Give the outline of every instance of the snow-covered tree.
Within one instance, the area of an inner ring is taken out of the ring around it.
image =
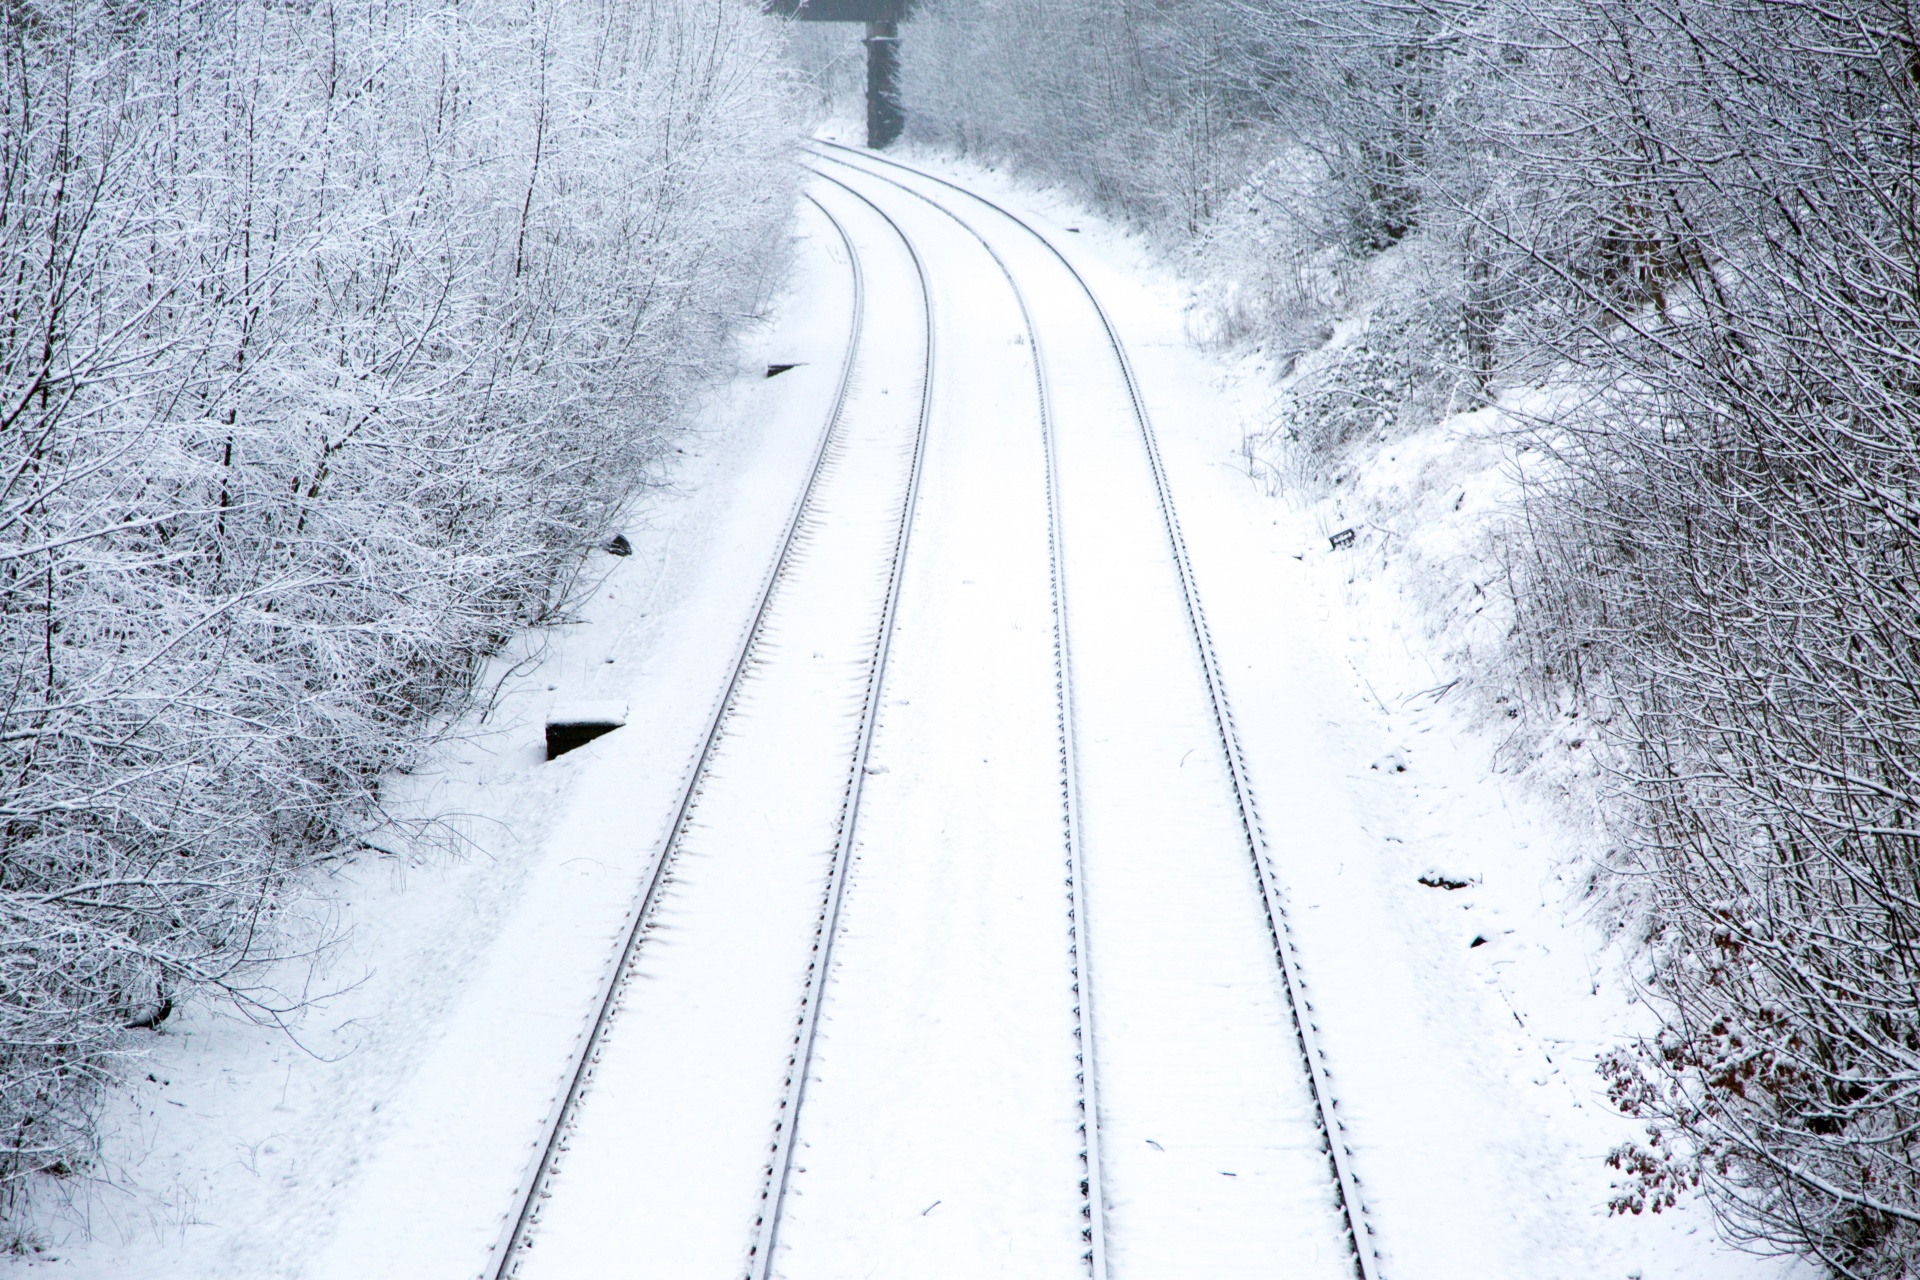
[[[377,804],[378,781],[457,707],[480,658],[562,600],[580,556],[637,492],[680,404],[760,289],[791,202],[791,128],[775,33],[748,5],[697,0],[427,4],[412,1],[32,0],[0,21],[0,893],[0,1196],[86,1155],[88,1091],[127,1035],[194,994],[221,993],[268,1017],[293,998],[260,987],[260,963],[313,941],[285,927],[296,867],[349,835]]]
[[[1224,334],[1269,338],[1317,305],[1371,307],[1389,320],[1289,391],[1301,448],[1332,452],[1383,429],[1425,381],[1491,399],[1518,385],[1554,385],[1560,410],[1535,433],[1557,464],[1537,478],[1513,546],[1520,622],[1508,682],[1586,698],[1620,765],[1619,835],[1637,874],[1617,882],[1648,922],[1645,972],[1665,1029],[1608,1064],[1618,1103],[1649,1121],[1649,1142],[1620,1152],[1620,1209],[1659,1208],[1683,1187],[1703,1186],[1730,1230],[1759,1246],[1810,1253],[1839,1276],[1893,1279],[1920,1269],[1920,620],[1920,12],[1907,0],[1263,0],[1256,3],[988,0],[930,6],[906,49],[910,114],[924,136],[1015,163],[1073,186],[1231,278],[1212,283]]]

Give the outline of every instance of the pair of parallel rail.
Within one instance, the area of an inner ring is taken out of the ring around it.
[[[1069,888],[1069,945],[1078,1063],[1085,1257],[1092,1280],[1106,1280],[1105,1224],[1094,1025],[1093,967],[1087,925],[1075,748],[1073,671],[1053,408],[1043,350],[1026,295],[1000,251],[972,222],[913,183],[951,190],[1034,239],[1063,267],[1094,309],[1123,381],[1152,477],[1169,552],[1176,568],[1189,631],[1205,677],[1213,720],[1229,771],[1245,845],[1261,887],[1265,917],[1281,973],[1356,1277],[1380,1280],[1378,1259],[1285,908],[1285,900],[1258,815],[1244,757],[1154,430],[1127,352],[1107,311],[1075,265],[1050,239],[1010,210],[937,176],[837,144],[820,144],[813,157],[889,185],[931,206],[979,242],[996,263],[1019,307],[1033,361],[1045,463],[1064,854]],[[547,1121],[515,1212],[494,1253],[492,1280],[511,1280],[528,1246],[578,1103],[591,1081],[612,1016],[694,812],[701,784],[755,660],[777,590],[786,576],[843,417],[865,321],[866,284],[858,250],[843,224],[816,201],[848,253],[853,279],[853,310],[846,351],[823,431],[742,642],[683,789],[668,834],[625,924],[623,943],[605,979],[592,1023],[576,1049],[567,1083]],[[851,758],[766,1169],[746,1278],[770,1280],[822,1002],[841,910],[922,475],[933,389],[935,327],[932,292],[922,258],[908,235],[883,208],[825,170],[815,172],[871,209],[898,235],[918,274],[926,337],[914,447],[862,690],[862,712]]]

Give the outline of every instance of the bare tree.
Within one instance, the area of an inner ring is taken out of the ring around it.
[[[247,0],[182,0],[130,8],[103,0],[56,0],[6,11],[0,162],[0,980],[0,1195],[12,1198],[35,1172],[73,1169],[88,1152],[87,1095],[133,1028],[158,1024],[180,999],[219,994],[275,1017],[289,1000],[261,986],[264,962],[313,941],[288,928],[304,861],[348,836],[377,809],[379,779],[459,707],[477,663],[510,633],[562,604],[581,556],[643,485],[677,411],[756,298],[792,198],[775,32],[743,4],[435,5],[389,0],[285,6]]]
[[[1908,0],[1356,0],[1185,5],[994,2],[935,10],[909,55],[907,83],[926,136],[1029,166],[1152,228],[1214,270],[1223,332],[1254,333],[1358,296],[1342,272],[1372,276],[1375,326],[1292,383],[1283,430],[1311,455],[1384,430],[1423,390],[1443,383],[1487,399],[1516,384],[1553,387],[1556,409],[1531,434],[1554,462],[1536,475],[1514,548],[1520,619],[1511,682],[1586,698],[1620,762],[1621,889],[1647,919],[1648,996],[1665,1028],[1607,1066],[1618,1103],[1649,1121],[1649,1140],[1618,1152],[1620,1210],[1661,1209],[1685,1187],[1703,1186],[1732,1232],[1760,1248],[1805,1252],[1845,1277],[1906,1277],[1920,1265],[1920,870],[1920,107],[1920,20]]]
[[[1920,882],[1920,509],[1914,484],[1920,469],[1920,289],[1915,286],[1916,26],[1905,4],[1679,1],[1538,13],[1532,144],[1524,184],[1548,193],[1517,240],[1535,274],[1526,338],[1592,394],[1545,432],[1564,466],[1537,494],[1530,613],[1543,653],[1613,710],[1634,806],[1623,832],[1654,927],[1650,992],[1666,1028],[1608,1067],[1618,1101],[1649,1121],[1650,1142],[1615,1154],[1629,1174],[1618,1207],[1659,1209],[1680,1187],[1704,1183],[1730,1227],[1759,1246],[1809,1251],[1841,1276],[1905,1276],[1920,1250],[1915,1084],[1920,1081]]]

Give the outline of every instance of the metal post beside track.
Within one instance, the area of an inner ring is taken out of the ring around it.
[[[763,11],[771,15],[790,18],[799,21],[865,23],[867,146],[875,151],[887,147],[900,136],[905,119],[898,91],[898,24],[907,14],[913,0],[763,0]]]
[[[873,21],[866,24],[865,46],[867,61],[867,128],[869,149],[879,150],[889,145],[899,137],[904,125],[904,114],[899,100],[897,80],[898,66],[898,23],[893,21]]]

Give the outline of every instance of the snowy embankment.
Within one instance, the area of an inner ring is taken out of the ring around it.
[[[111,1174],[95,1157],[94,1103],[153,1033],[200,1002],[221,1002],[267,1022],[291,1019],[315,989],[300,960],[333,949],[328,904],[306,895],[316,864],[434,836],[394,817],[389,776],[405,771],[482,689],[483,665],[519,629],[565,616],[580,572],[671,455],[677,422],[777,273],[793,187],[790,83],[777,62],[777,27],[742,0],[599,6],[374,0],[325,5],[78,0],[9,11],[0,84],[0,661],[0,1202],[8,1246],[32,1248],[31,1206]]]
[[[1310,506],[1276,496],[1247,471],[1242,436],[1265,418],[1272,379],[1257,361],[1219,362],[1194,349],[1183,328],[1188,289],[1132,240],[1065,202],[969,169],[964,180],[1032,214],[1071,248],[1114,314],[1149,398],[1301,945],[1352,1146],[1396,1280],[1464,1280],[1486,1276],[1732,1280],[1793,1273],[1724,1248],[1698,1205],[1655,1217],[1607,1219],[1605,1152],[1634,1133],[1604,1106],[1593,1061],[1638,1023],[1616,958],[1583,911],[1584,871],[1593,846],[1566,791],[1503,772],[1502,725],[1476,718],[1457,683],[1456,643],[1487,585],[1486,529],[1504,502],[1499,450],[1468,419],[1395,442]],[[492,709],[398,788],[396,807],[460,815],[452,856],[362,860],[337,869],[325,891],[349,938],[324,975],[334,988],[286,1038],[194,1007],[164,1026],[131,1086],[109,1099],[103,1178],[39,1220],[46,1256],[11,1264],[22,1273],[85,1277],[463,1275],[494,1239],[518,1177],[613,948],[624,910],[722,678],[824,413],[846,313],[844,274],[813,252],[770,327],[749,337],[740,375],[716,396],[628,559],[612,560],[579,625],[530,638],[491,669]],[[629,726],[552,764],[540,761],[539,725],[554,700],[626,701]],[[770,381],[757,366],[777,360],[801,365]],[[432,1167],[433,1179],[394,1180],[407,1167]],[[1326,536],[1350,526],[1353,544],[1333,549]]]
[[[1393,1276],[1738,1280],[1808,1274],[1791,1262],[1758,1258],[1726,1246],[1697,1198],[1659,1215],[1608,1216],[1614,1178],[1605,1156],[1642,1132],[1609,1108],[1596,1062],[1653,1020],[1635,1001],[1632,960],[1592,895],[1595,860],[1604,850],[1595,814],[1598,781],[1580,722],[1569,718],[1517,741],[1499,693],[1470,688],[1506,631],[1495,540],[1516,499],[1512,447],[1494,413],[1461,414],[1399,439],[1355,446],[1320,491],[1287,484],[1248,442],[1274,420],[1275,370],[1257,354],[1225,359],[1191,341],[1195,289],[1144,243],[1061,195],[925,154],[914,157],[1038,217],[1074,249],[1120,325],[1151,399],[1272,842],[1293,896],[1292,909],[1350,1136]]]
[[[627,532],[634,554],[595,560],[598,588],[571,624],[523,635],[484,672],[490,700],[409,776],[387,779],[387,804],[396,817],[433,816],[444,839],[388,856],[367,853],[311,878],[344,941],[326,956],[309,1006],[286,1033],[195,1004],[164,1023],[102,1105],[103,1145],[95,1179],[69,1179],[28,1225],[42,1250],[6,1264],[21,1274],[148,1280],[426,1274],[486,1253],[529,1157],[575,1037],[584,1025],[656,831],[622,829],[622,818],[663,811],[704,726],[818,432],[840,357],[847,305],[843,264],[823,261],[821,279],[803,272],[774,310],[779,321],[746,334],[734,378],[720,385],[680,442],[667,486],[654,490]],[[631,706],[630,726],[550,763],[543,760],[542,721],[556,701],[617,700]],[[384,1184],[382,1167],[424,1158],[436,1175],[426,1183]],[[763,376],[772,361],[804,363],[775,380]]]

